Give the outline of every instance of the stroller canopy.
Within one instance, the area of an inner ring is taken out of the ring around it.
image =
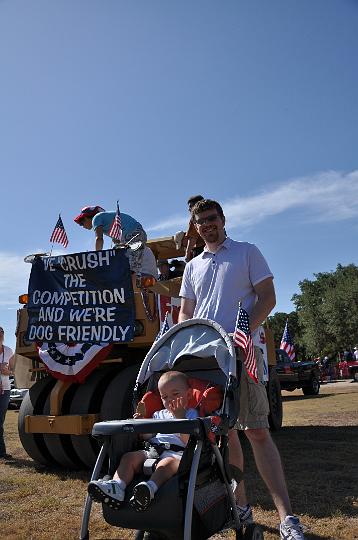
[[[223,372],[228,377],[230,374],[236,377],[236,356],[234,347],[231,339],[224,329],[216,322],[206,319],[191,319],[175,325],[171,328],[157,341],[153,345],[147,354],[143,362],[137,378],[137,383],[143,384],[153,373],[164,370],[171,370],[179,359],[190,356],[201,358],[215,357],[218,365]]]

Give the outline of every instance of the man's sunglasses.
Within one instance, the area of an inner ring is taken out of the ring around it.
[[[219,215],[217,214],[212,214],[204,218],[199,218],[195,220],[195,223],[199,225],[202,225],[206,223],[210,223],[215,221],[218,219]]]

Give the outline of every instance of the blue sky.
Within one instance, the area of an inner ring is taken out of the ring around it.
[[[334,270],[337,264],[357,263],[358,168],[357,155],[358,127],[358,3],[353,0],[276,0],[266,1],[160,0],[0,0],[0,166],[2,190],[0,265],[0,323],[6,329],[6,342],[13,347],[18,295],[26,291],[30,266],[22,261],[25,254],[50,250],[49,238],[60,211],[70,240],[67,252],[83,251],[94,247],[93,234],[78,227],[72,219],[84,205],[97,204],[112,210],[118,198],[122,210],[140,220],[151,237],[166,236],[186,227],[186,199],[197,192],[222,202],[227,218],[227,232],[235,239],[256,243],[267,259],[275,275],[278,311],[292,311],[291,296],[298,291],[298,282],[316,272]]]

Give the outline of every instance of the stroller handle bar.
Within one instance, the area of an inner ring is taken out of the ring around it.
[[[92,434],[94,437],[109,436],[116,434],[141,433],[181,433],[192,434],[199,438],[204,438],[203,422],[210,425],[210,418],[204,418],[202,419],[195,419],[191,420],[187,419],[156,420],[150,419],[140,419],[118,420],[98,422],[93,425]]]

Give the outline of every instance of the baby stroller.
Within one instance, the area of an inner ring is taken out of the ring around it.
[[[103,442],[91,479],[96,481],[101,474],[105,460],[108,455],[108,479],[113,476],[122,454],[135,448],[139,434],[152,433],[189,433],[189,441],[184,451],[177,474],[160,487],[154,499],[146,511],[136,512],[129,504],[133,486],[145,478],[139,476],[127,487],[124,503],[118,510],[106,504],[102,505],[103,517],[110,525],[137,530],[135,539],[166,540],[204,540],[224,528],[233,528],[236,532],[236,538],[247,540],[262,540],[263,536],[261,528],[253,523],[245,527],[241,526],[232,487],[232,480],[240,481],[240,472],[228,464],[228,432],[235,424],[239,410],[238,387],[241,366],[237,366],[236,355],[231,338],[220,325],[212,321],[201,319],[192,319],[173,326],[153,345],[143,362],[137,377],[134,393],[134,411],[139,401],[144,401],[148,419],[134,419],[99,422],[93,426],[92,435]],[[188,406],[195,406],[199,411],[199,418],[192,420],[185,419],[153,420],[150,415],[156,410],[163,408],[156,387],[160,374],[169,370],[182,371],[188,376],[194,401]],[[85,540],[89,538],[88,527],[92,501],[87,495],[83,514],[80,539]]]

